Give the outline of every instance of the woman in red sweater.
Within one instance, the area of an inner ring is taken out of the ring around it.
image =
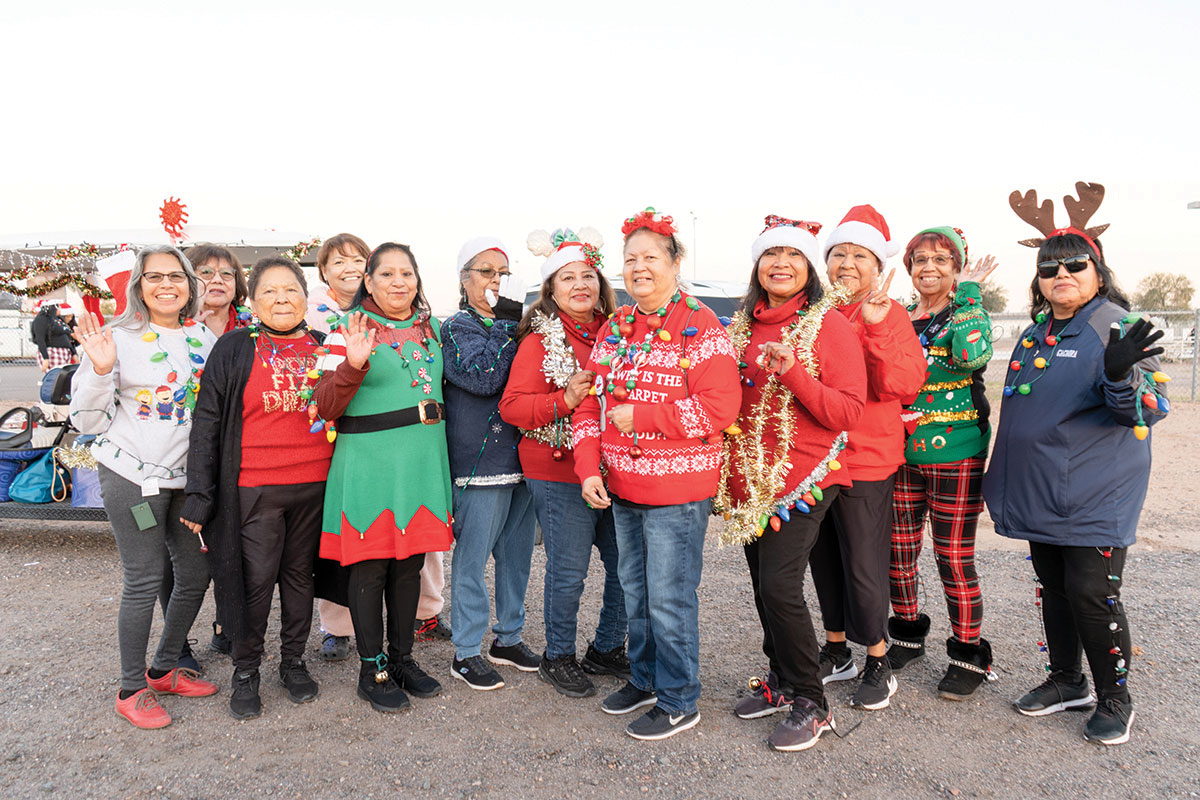
[[[629,622],[630,681],[601,704],[609,714],[626,714],[646,706],[654,707],[627,727],[627,734],[642,740],[664,739],[699,722],[699,636],[697,587],[701,576],[703,539],[718,480],[722,430],[734,421],[741,398],[731,340],[714,314],[677,286],[683,251],[671,219],[649,209],[625,221],[623,279],[635,305],[621,308],[603,328],[587,369],[596,373],[593,390],[572,416],[575,470],[582,483],[583,499],[596,508],[613,507],[619,554],[619,571]],[[601,476],[601,463],[607,468],[607,488]]]
[[[589,508],[583,501],[575,472],[571,440],[571,414],[588,395],[594,374],[584,369],[605,319],[617,308],[613,290],[601,271],[600,234],[592,229],[582,229],[583,241],[572,231],[534,232],[528,240],[532,252],[548,257],[541,269],[543,281],[538,301],[526,312],[515,333],[519,346],[499,408],[502,419],[523,431],[518,454],[544,536],[546,567],[544,586],[544,617],[546,644],[538,675],[566,697],[585,697],[595,694],[595,687],[584,672],[629,677],[629,664],[625,652],[626,616],[617,568],[618,557],[612,509]],[[595,635],[581,663],[576,659],[577,617],[593,545],[599,552],[605,571],[603,602]]]
[[[771,715],[791,703],[790,714],[767,739],[775,750],[796,751],[809,748],[834,724],[818,671],[818,647],[803,589],[805,570],[823,518],[841,489],[851,483],[838,461],[850,429],[860,420],[866,394],[866,374],[861,347],[851,325],[834,308],[849,295],[841,288],[826,296],[813,264],[817,257],[819,224],[767,216],[765,229],[752,246],[753,268],[746,297],[730,328],[744,386],[737,435],[727,437],[722,486],[716,505],[729,517],[723,540],[744,545],[770,669],[765,683],[755,680],[755,693],[737,704],[735,714],[745,720]]]
[[[898,685],[886,657],[886,625],[889,612],[889,573],[892,499],[895,474],[905,461],[902,401],[911,399],[923,384],[927,372],[924,354],[904,307],[886,295],[892,276],[880,283],[884,262],[900,250],[891,238],[885,219],[870,204],[852,208],[824,244],[829,280],[851,293],[851,301],[838,309],[849,320],[860,340],[867,370],[867,397],[861,420],[850,430],[848,443],[841,459],[853,484],[842,490],[830,508],[811,556],[812,572],[826,630],[826,643],[819,656],[822,682],[852,679],[858,672],[846,642],[848,638],[868,648],[862,681],[851,700],[852,706],[873,710],[886,708]]]

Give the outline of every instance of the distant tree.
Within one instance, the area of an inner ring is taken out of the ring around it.
[[[999,284],[988,280],[981,285],[982,302],[985,310],[991,313],[1000,313],[1004,311],[1007,305],[1008,297],[1006,289]]]
[[[1134,307],[1140,310],[1186,310],[1191,308],[1194,289],[1190,279],[1184,274],[1176,273],[1156,272],[1142,279],[1132,300]]]

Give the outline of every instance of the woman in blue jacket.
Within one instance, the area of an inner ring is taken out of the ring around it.
[[[1096,237],[1105,228],[1083,228],[1103,195],[1102,187],[1080,183],[1080,203],[1065,198],[1073,222],[1069,228],[1053,229],[1052,210],[1014,192],[1010,201],[1019,215],[1039,228],[1047,238],[1028,241],[1039,246],[1036,276],[1031,285],[1033,323],[1017,343],[1007,371],[994,453],[984,481],[983,492],[998,534],[1029,541],[1045,632],[1043,648],[1048,651],[1047,680],[1015,702],[1018,712],[1036,717],[1096,702],[1082,671],[1081,651],[1086,653],[1099,702],[1084,731],[1086,740],[1112,746],[1127,742],[1134,714],[1127,684],[1132,654],[1128,622],[1120,596],[1127,548],[1134,543],[1137,523],[1147,490],[1150,459],[1149,427],[1169,409],[1155,358],[1164,349],[1150,346],[1163,334],[1128,310],[1129,303],[1116,285]]]

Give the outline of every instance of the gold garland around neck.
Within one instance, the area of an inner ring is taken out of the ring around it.
[[[567,340],[564,326],[560,315],[547,316],[539,311],[533,314],[531,330],[542,337],[545,354],[542,364],[542,372],[551,383],[560,389],[565,389],[572,375],[580,369],[572,347]],[[557,420],[532,430],[520,429],[524,436],[540,443],[563,449],[571,449],[571,419],[569,414]]]
[[[787,458],[794,431],[794,416],[788,407],[793,396],[774,373],[769,373],[758,400],[748,415],[740,415],[736,425],[742,433],[725,436],[721,465],[721,479],[713,507],[727,518],[721,537],[721,544],[750,544],[763,534],[768,520],[780,504],[787,477],[793,466]],[[828,290],[821,300],[807,308],[781,336],[780,343],[793,351],[799,364],[814,378],[819,378],[820,370],[815,351],[816,341],[826,314],[834,308],[847,302],[850,292],[844,287],[838,286]],[[743,311],[738,311],[728,329],[739,361],[743,361],[751,337],[751,318]],[[804,492],[826,475],[845,441],[842,434],[836,440],[830,454],[800,485]],[[731,467],[735,461],[744,480],[748,498],[738,505],[733,502],[730,491]],[[770,453],[764,440],[768,424],[775,428],[777,445]]]

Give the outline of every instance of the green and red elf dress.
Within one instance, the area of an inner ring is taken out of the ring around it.
[[[345,323],[339,323],[324,345],[326,352],[317,366],[323,373],[314,395],[319,415],[338,433],[327,482],[320,556],[347,565],[371,559],[404,559],[415,554],[450,550],[452,539],[451,520],[452,501],[442,391],[443,367],[437,320],[415,314],[403,322],[387,318],[369,297],[359,308],[375,331],[375,348],[362,370],[353,368],[345,358]]]

